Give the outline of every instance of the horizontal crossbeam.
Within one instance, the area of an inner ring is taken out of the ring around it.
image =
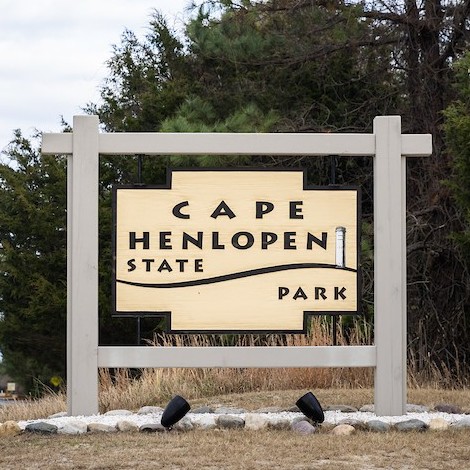
[[[143,368],[150,367],[156,368],[163,367],[189,368],[198,367],[256,367],[265,368],[288,367],[376,367],[376,346],[312,346],[272,347],[147,347],[131,346],[127,347],[101,346],[98,350],[98,367],[105,367]]]
[[[99,153],[103,155],[128,155],[132,154],[163,155],[185,154],[190,155],[212,154],[223,155],[295,155],[316,156],[333,155],[356,156],[375,156],[375,134],[339,134],[325,133],[321,134],[267,133],[123,133],[101,133],[99,137]],[[428,156],[432,151],[432,140],[429,134],[406,135],[402,134],[401,151],[403,156]],[[73,144],[73,133],[53,134],[43,134],[42,154],[72,154]]]

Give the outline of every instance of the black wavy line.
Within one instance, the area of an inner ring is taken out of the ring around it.
[[[254,269],[231,274],[196,280],[167,283],[141,283],[122,280],[117,279],[116,282],[128,285],[150,288],[176,288],[210,284],[236,279],[269,273],[296,269],[315,268],[322,268],[343,270],[351,272],[357,272],[356,269],[345,267],[339,267],[335,265],[318,263],[298,263],[296,264],[290,264]]]

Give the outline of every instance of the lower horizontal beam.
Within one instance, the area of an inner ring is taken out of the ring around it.
[[[185,347],[103,346],[98,348],[98,367],[126,368],[203,367],[263,367],[267,368],[282,367],[376,367],[376,346],[312,346],[272,347]]]

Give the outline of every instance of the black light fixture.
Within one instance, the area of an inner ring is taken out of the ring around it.
[[[162,415],[161,419],[161,423],[163,427],[169,429],[186,415],[190,409],[190,404],[182,397],[178,395],[172,398],[165,408]]]
[[[322,423],[324,420],[324,414],[321,406],[319,402],[312,392],[308,392],[296,401],[296,405],[305,416],[311,420],[316,423]]]

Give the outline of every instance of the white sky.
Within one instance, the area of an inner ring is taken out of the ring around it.
[[[30,137],[36,129],[45,132],[60,132],[61,115],[70,124],[74,114],[84,114],[81,110],[88,102],[99,102],[98,88],[107,73],[105,62],[111,57],[113,44],[119,44],[122,33],[127,27],[139,37],[145,36],[152,12],[157,9],[167,17],[169,25],[180,29],[187,14],[185,10],[191,0],[0,0],[0,152],[12,138],[14,129],[20,128],[25,136]]]

